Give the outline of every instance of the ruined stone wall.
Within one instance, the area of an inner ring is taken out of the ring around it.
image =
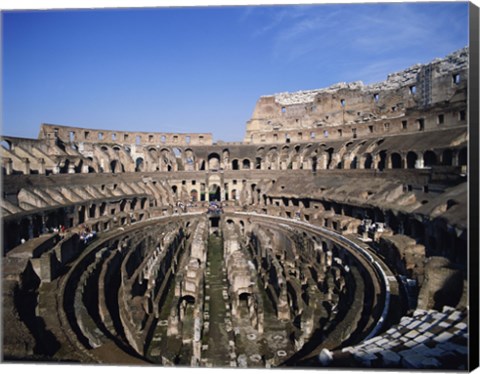
[[[424,131],[406,132],[389,136],[375,132],[368,139],[360,138],[313,140],[309,142],[293,141],[289,144],[270,144],[234,146],[194,146],[182,147],[130,146],[72,143],[71,146],[46,144],[43,140],[27,142],[28,149],[18,140],[14,143],[11,137],[2,137],[2,141],[11,143],[10,148],[0,147],[2,158],[2,170],[4,175],[21,174],[55,174],[96,173],[195,172],[206,172],[270,170],[310,170],[314,171],[326,169],[420,169],[441,166],[467,167],[467,155],[468,129],[465,120],[463,125],[439,128],[429,131],[426,137]],[[394,122],[390,122],[391,128],[394,128]]]
[[[425,307],[442,308],[442,302],[434,306],[431,299],[438,290],[450,289],[450,267],[457,269],[453,279],[457,289],[467,262],[467,176],[468,126],[466,112],[467,51],[463,50],[427,65],[419,65],[392,75],[385,82],[367,86],[358,83],[337,85],[327,89],[279,95],[261,98],[248,129],[252,135],[245,144],[203,142],[192,135],[109,131],[43,125],[38,140],[2,136],[3,197],[1,201],[5,257],[12,257],[22,245],[31,246],[60,225],[66,226],[68,232],[61,241],[32,259],[31,263],[44,288],[55,287],[68,262],[74,262],[88,243],[80,239],[86,227],[104,236],[128,233],[133,235],[126,246],[113,242],[109,253],[99,246],[99,256],[79,271],[71,297],[65,301],[77,309],[61,326],[77,326],[76,334],[85,338],[90,347],[102,343],[84,309],[95,306],[95,297],[86,289],[104,278],[109,260],[114,258],[124,272],[109,287],[114,299],[108,301],[108,285],[99,303],[99,316],[113,332],[112,320],[123,331],[117,342],[129,341],[138,353],[144,354],[157,319],[176,330],[175,339],[199,330],[186,319],[183,331],[182,313],[189,309],[190,300],[202,300],[201,274],[205,260],[205,237],[197,242],[191,232],[186,235],[194,261],[189,263],[180,255],[179,242],[173,240],[164,261],[156,238],[145,241],[147,225],[161,216],[167,221],[207,212],[210,201],[221,202],[224,213],[237,215],[238,238],[231,242],[225,234],[225,253],[237,253],[228,263],[224,274],[239,291],[253,278],[247,254],[239,251],[248,246],[253,263],[266,285],[280,317],[301,316],[299,323],[304,334],[292,334],[296,347],[301,347],[314,327],[315,310],[325,300],[313,291],[318,281],[331,291],[323,296],[344,312],[337,298],[350,307],[343,331],[348,334],[370,314],[360,316],[364,298],[357,299],[358,308],[343,294],[354,283],[357,290],[372,290],[368,276],[352,267],[332,239],[326,241],[290,229],[301,224],[306,228],[328,229],[335,234],[371,242],[395,270],[395,274],[415,278],[421,284],[424,277],[423,260],[437,256],[450,259],[443,279],[433,279],[433,262],[425,272],[422,301]],[[55,336],[63,336],[55,322],[54,305],[65,305],[49,292],[39,298],[41,314]],[[185,285],[174,315],[159,315],[169,284]],[[105,322],[112,305],[121,306],[120,314]],[[161,228],[167,237],[179,232],[162,223]],[[384,296],[379,289],[365,299],[376,301]],[[339,311],[334,307],[323,310],[327,320]],[[195,351],[200,352],[200,337],[195,333]],[[251,313],[253,327],[262,319]],[[247,306],[262,309],[249,298]],[[375,228],[367,227],[366,220],[376,224]],[[268,225],[269,216],[279,220]],[[144,240],[145,248],[135,249]],[[302,297],[311,303],[308,309]],[[456,307],[457,299],[448,303]],[[130,255],[123,252],[128,246]]]
[[[83,128],[50,124],[42,124],[38,138],[41,139],[59,139],[65,143],[79,142],[130,145],[161,144],[166,145],[212,145],[212,137],[211,133],[195,133],[137,132],[127,131],[105,130]]]
[[[416,65],[403,71],[389,75],[386,81],[365,86],[362,82],[346,83],[339,83],[323,89],[277,94],[260,98],[248,123],[244,142],[257,144],[264,143],[280,143],[317,141],[321,139],[361,138],[381,134],[389,134],[421,131],[465,124],[466,94],[468,75],[468,49],[464,48],[446,57],[424,65]]]

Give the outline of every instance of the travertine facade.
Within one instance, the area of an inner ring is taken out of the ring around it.
[[[261,97],[256,106],[252,118],[247,124],[247,130],[244,142],[253,144],[270,143],[313,142],[342,139],[371,137],[436,129],[442,124],[444,128],[466,122],[465,92],[468,75],[468,49],[463,49],[446,57],[424,65],[416,65],[404,71],[389,75],[386,81],[365,86],[362,82],[340,83],[323,89],[290,93],[283,93]],[[449,105],[445,107],[447,101]]]
[[[319,365],[462,369],[466,367],[467,263],[468,148],[469,124],[467,113],[468,49],[463,49],[446,57],[393,74],[380,84],[343,83],[322,89],[260,97],[242,143],[212,143],[211,134],[148,133],[91,129],[43,124],[37,140],[2,136],[3,197],[1,203],[3,222],[3,315],[5,327],[3,350],[5,359],[70,360],[85,362],[203,366],[268,367],[283,365]],[[423,341],[428,341],[428,359],[422,365],[413,351],[422,348]],[[431,337],[440,326],[448,345]],[[379,342],[388,337],[391,347]]]

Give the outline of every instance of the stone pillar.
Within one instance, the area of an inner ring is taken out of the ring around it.
[[[41,232],[42,234],[46,232],[47,231],[46,224],[46,219],[45,215],[42,214],[41,219],[42,225]]]
[[[277,310],[277,318],[281,320],[289,320],[290,318],[290,309],[288,303],[288,297],[287,293],[286,288],[282,288],[279,295],[278,299]]]
[[[459,166],[459,151],[457,150],[455,151],[453,151],[452,158],[452,165],[455,166]]]
[[[84,222],[86,222],[90,217],[89,206],[88,204],[83,206],[84,210],[83,208],[84,214]]]
[[[30,173],[30,162],[28,158],[22,158],[23,164],[23,171],[25,175],[29,175]]]
[[[317,162],[317,169],[319,169],[326,170],[328,166],[327,164],[328,160],[327,154],[323,153],[319,158]]]
[[[39,159],[40,166],[39,170],[39,174],[43,174],[43,176],[46,172],[45,164],[45,160],[42,158]]]
[[[6,175],[11,175],[13,171],[13,166],[12,159],[10,158],[4,158],[3,161],[3,163],[5,170]]]
[[[362,157],[357,158],[357,169],[365,169],[365,157],[361,156]]]
[[[85,207],[85,221],[86,221],[91,218],[94,218],[95,213],[94,212],[92,216],[90,213],[90,210],[93,204],[87,204]]]
[[[391,155],[386,155],[386,159],[385,166],[386,169],[392,169],[392,162]]]
[[[49,147],[54,147],[56,146],[57,140],[58,137],[56,133],[49,132],[48,134],[47,132],[47,143]]]
[[[28,235],[29,239],[32,239],[34,237],[33,232],[33,226],[32,217],[28,217]]]
[[[80,206],[79,208],[79,206],[75,206],[74,210],[73,221],[73,227],[77,226],[79,221],[78,217],[79,213]]]
[[[423,154],[420,154],[417,159],[415,165],[415,169],[420,169],[424,168],[424,163]]]
[[[75,166],[73,162],[69,164],[68,169],[68,173],[70,174],[74,174],[75,172]]]

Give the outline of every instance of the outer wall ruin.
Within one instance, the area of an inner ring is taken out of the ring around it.
[[[114,131],[43,124],[37,140],[2,136],[2,169],[4,357],[8,360],[38,360],[202,366],[271,367],[284,365],[400,368],[467,369],[467,249],[468,112],[467,108],[468,48],[438,60],[389,75],[386,81],[375,84],[343,83],[321,89],[260,97],[247,128],[243,143],[213,143],[211,133],[182,134]]]

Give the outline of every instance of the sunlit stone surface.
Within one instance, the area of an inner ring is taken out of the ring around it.
[[[211,134],[146,133],[77,128],[43,123],[37,140],[2,136],[3,215],[3,355],[6,360],[224,367],[322,366],[427,369],[466,369],[468,356],[467,249],[467,114],[468,48],[428,64],[413,66],[377,84],[341,83],[327,88],[262,96],[255,106],[243,143],[213,143]]]

